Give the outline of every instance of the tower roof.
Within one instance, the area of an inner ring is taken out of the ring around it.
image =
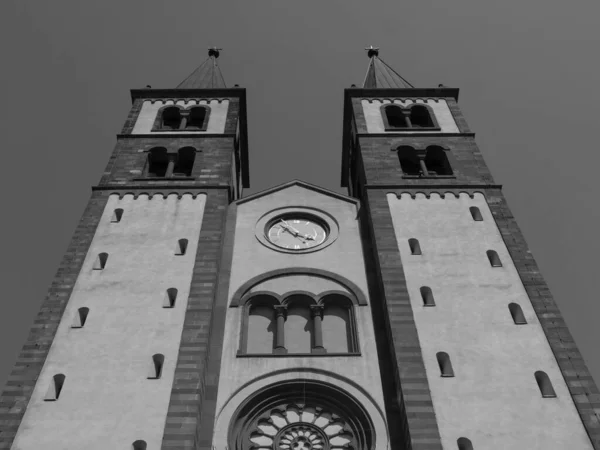
[[[226,88],[224,79],[217,62],[221,49],[214,47],[209,49],[208,54],[208,58],[194,71],[183,81],[177,86],[177,89],[211,89]]]
[[[392,68],[381,59],[379,57],[379,49],[371,46],[367,49],[370,60],[365,79],[362,87],[366,89],[381,88],[414,88],[414,86],[407,81]]]

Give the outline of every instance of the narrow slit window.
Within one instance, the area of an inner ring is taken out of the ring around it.
[[[457,444],[458,450],[473,450],[473,446],[471,442],[468,438],[462,437],[457,440]]]
[[[443,352],[438,352],[436,355],[441,374],[442,377],[454,377],[454,373],[450,359],[447,353]]]
[[[63,374],[57,374],[53,376],[53,377],[44,400],[47,401],[57,401],[64,385],[65,375]]]
[[[515,303],[510,303],[509,306],[509,310],[513,320],[514,324],[519,325],[523,324],[527,324],[524,314],[522,310],[521,306]]]
[[[554,390],[551,382],[548,376],[545,372],[541,371],[535,371],[535,378],[543,398],[552,398],[557,396]]]
[[[123,209],[118,208],[114,210],[111,218],[111,222],[116,223],[120,222],[123,214]]]
[[[472,217],[474,221],[483,221],[483,218],[480,211],[478,207],[470,207],[469,209]]]
[[[422,254],[419,242],[416,238],[412,238],[410,239],[409,240],[409,245],[411,252],[412,255],[420,255]]]
[[[187,250],[188,243],[188,239],[179,239],[176,248],[175,255],[185,255]]]
[[[142,440],[136,440],[136,441],[132,443],[132,450],[147,450],[147,445],[146,441]]]
[[[149,370],[148,379],[161,379],[162,371],[164,363],[164,355],[160,354],[154,354],[152,357],[151,365]]]
[[[178,290],[175,288],[170,288],[166,290],[164,299],[163,304],[163,308],[174,308],[176,300],[178,294]]]
[[[89,312],[89,308],[85,307],[80,307],[75,315],[71,328],[82,328],[85,324]]]
[[[486,253],[489,261],[492,267],[502,267],[502,264],[498,255],[496,251],[492,250],[488,250]]]
[[[94,263],[93,269],[96,270],[102,270],[105,268],[108,257],[108,253],[102,253],[98,254],[98,255],[95,262]]]
[[[435,306],[435,303],[432,291],[430,287],[424,286],[420,288],[420,291],[423,302],[423,306],[431,306],[431,307]]]

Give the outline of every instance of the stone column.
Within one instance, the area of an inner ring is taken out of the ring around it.
[[[176,154],[167,154],[168,160],[168,164],[165,175],[166,178],[172,177],[175,163],[177,156]]]
[[[285,341],[284,326],[286,317],[286,313],[287,307],[283,305],[274,306],[276,318],[276,341],[274,351],[275,354],[286,354],[287,350],[285,347]]]
[[[313,341],[312,353],[327,353],[323,345],[322,330],[322,324],[323,312],[324,308],[323,305],[311,305],[311,316],[313,320]]]
[[[419,157],[419,162],[422,172],[424,176],[428,176],[428,174],[427,167],[426,167],[424,159],[420,158]]]

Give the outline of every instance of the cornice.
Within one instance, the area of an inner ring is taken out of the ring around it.
[[[438,187],[434,188],[417,188],[408,190],[407,188],[397,188],[388,190],[387,194],[393,194],[399,199],[406,195],[410,196],[411,199],[415,199],[419,195],[421,195],[428,199],[430,199],[432,195],[437,196],[443,199],[448,195],[453,196],[458,199],[462,195],[466,195],[470,198],[474,198],[475,194],[480,194],[485,196],[487,191],[493,189],[501,190],[501,185],[489,185],[486,187],[471,187],[467,188],[463,187],[456,190],[444,190],[450,188],[442,188]]]
[[[213,98],[244,97],[246,92],[245,88],[235,88],[213,89],[153,89],[149,88],[143,89],[132,89],[130,90],[132,102],[138,99],[174,99],[176,98],[180,100],[183,98],[189,99],[202,98],[200,99]]]
[[[411,132],[403,131],[401,132],[370,133],[356,133],[356,137],[392,137],[396,138],[409,137],[470,137],[475,137],[475,133],[471,132],[467,133],[452,133],[430,132]]]
[[[171,139],[171,141],[174,137],[181,138],[181,137],[188,138],[216,138],[220,137],[227,138],[235,138],[236,134],[234,133],[213,133],[197,132],[193,133],[163,132],[154,132],[156,133],[135,134],[127,133],[125,134],[121,133],[116,135],[117,139],[140,138],[156,138]]]
[[[366,89],[354,87],[345,89],[345,95],[352,97],[379,98],[433,98],[453,98],[458,101],[459,89],[457,88],[440,87],[436,88],[384,88]]]
[[[166,186],[154,185],[151,187],[128,185],[122,186],[92,186],[92,191],[106,191],[111,193],[108,195],[117,195],[121,198],[126,195],[133,195],[135,199],[143,195],[151,197],[158,196],[165,198],[171,195],[175,195],[180,199],[185,195],[191,195],[194,199],[199,195],[206,195],[217,190],[230,190],[229,186],[220,186],[212,185],[197,187],[188,187]]]

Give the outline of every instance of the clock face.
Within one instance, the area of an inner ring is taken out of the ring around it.
[[[327,237],[327,231],[325,226],[318,220],[307,216],[291,215],[281,216],[272,221],[267,230],[267,236],[270,242],[279,247],[291,250],[302,250],[315,247],[323,243]]]

